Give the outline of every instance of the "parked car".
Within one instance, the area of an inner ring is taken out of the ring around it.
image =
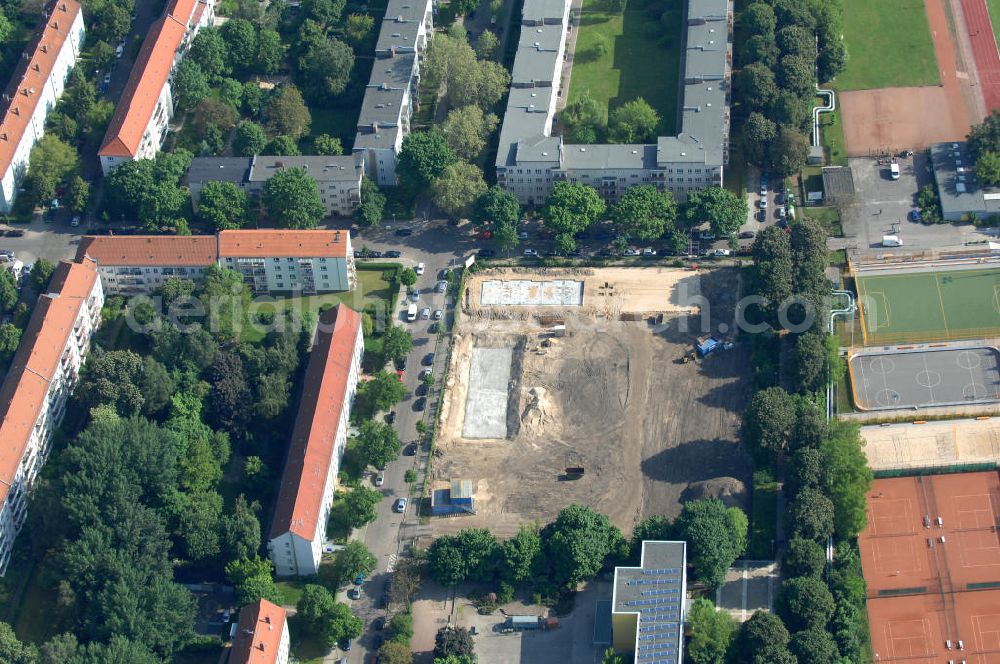
[[[642,249],[642,257],[655,257],[657,253],[656,250],[650,247]]]
[[[717,237],[716,234],[710,231],[702,231],[698,233],[698,239],[704,241],[715,241]]]
[[[786,212],[785,207],[781,206],[776,208],[775,214],[778,219],[784,219],[786,216]]]
[[[431,309],[426,307],[421,310],[421,318],[426,320],[430,319],[431,313]]]
[[[362,585],[364,583],[365,577],[363,573],[358,573],[360,574],[357,574],[354,580],[354,585],[358,586]]]
[[[417,452],[417,442],[410,442],[404,449],[403,453],[407,456],[415,456]]]
[[[523,231],[518,234],[518,236],[520,240],[524,240],[528,239],[528,233]]]
[[[751,239],[755,237],[755,233],[752,231],[744,231],[739,234],[739,238],[744,239]]]
[[[383,472],[379,472],[374,479],[374,484],[376,487],[380,487],[384,485],[385,476]]]
[[[430,353],[426,354],[420,363],[425,366],[429,366],[433,365],[434,357],[434,353]]]
[[[641,252],[637,249],[633,248],[627,248],[624,252],[625,257],[626,256],[639,256]]]
[[[384,254],[380,251],[370,251],[368,255],[369,258],[377,259],[378,258],[382,258]]]
[[[395,419],[396,415],[395,411],[391,411],[386,414],[384,419],[387,424],[393,424]]]
[[[403,497],[397,499],[394,503],[393,510],[398,513],[402,513],[405,511],[407,503],[407,498]]]
[[[426,376],[430,375],[434,372],[432,367],[428,367],[424,369],[423,369],[420,374],[420,378],[422,379]]]
[[[487,240],[491,239],[493,235],[491,231],[485,230],[477,233],[476,238],[479,240]]]
[[[387,258],[400,258],[401,256],[401,252],[395,250],[385,251],[384,256]]]
[[[730,256],[731,252],[729,249],[713,249],[705,254],[716,257],[723,257]]]
[[[762,196],[759,201],[759,207],[763,210],[767,208],[768,206],[767,198]]]
[[[443,317],[443,311],[440,309],[438,309],[434,311],[433,315],[433,319],[436,320],[441,320]]]
[[[72,227],[77,227],[80,225],[81,221],[81,217],[79,216],[73,216],[71,220],[70,225]]]
[[[915,222],[920,222],[922,218],[920,211],[921,210],[915,209],[910,212],[910,219]]]
[[[399,237],[405,237],[413,235],[413,230],[409,228],[400,228],[395,231],[395,235]]]
[[[495,256],[495,250],[487,248],[479,249],[478,256],[480,258],[489,258]]]
[[[416,302],[418,301],[419,297],[419,289],[414,289],[410,296],[411,301]]]
[[[354,600],[360,599],[361,595],[361,586],[355,586],[349,593],[350,598]],[[349,650],[349,648],[344,648],[344,650]]]
[[[426,397],[420,397],[414,401],[413,410],[417,412],[423,412],[426,407]]]
[[[11,229],[6,231],[2,234],[6,237],[21,237],[24,235],[24,231],[19,229]]]
[[[536,257],[538,256],[538,252],[536,250],[532,249],[525,249],[523,252],[523,256],[526,257]]]
[[[447,291],[448,285],[448,280],[439,280],[435,286],[435,291],[439,293],[443,293]]]
[[[340,645],[341,649],[345,652],[349,652],[351,649],[353,641],[352,639],[345,639]]]
[[[417,275],[423,275],[425,271],[425,265],[423,262],[419,262],[415,268],[415,271]]]

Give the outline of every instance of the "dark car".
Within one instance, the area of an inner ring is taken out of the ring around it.
[[[410,442],[404,449],[404,455],[409,456],[415,456],[417,452],[417,442]]]
[[[384,256],[388,258],[397,258],[401,257],[401,251],[392,250],[384,253]]]
[[[422,358],[421,363],[424,366],[432,366],[434,359],[434,353],[428,353]]]
[[[395,361],[395,365],[397,370],[405,371],[407,367],[407,359],[405,356]]]
[[[481,258],[487,258],[495,256],[495,250],[491,249],[480,249],[477,255]]]
[[[372,625],[374,629],[380,631],[384,629],[385,623],[385,619],[383,616],[379,616],[373,621]]]
[[[610,257],[615,255],[613,250],[606,248],[597,252],[597,256],[602,257]]]
[[[6,237],[21,237],[25,234],[23,230],[15,229],[10,229],[12,230],[7,230],[2,234]]]
[[[351,639],[345,639],[340,646],[342,651],[346,652],[350,651],[352,646],[353,640]]]
[[[407,228],[396,229],[395,234],[396,236],[403,237],[411,236],[414,230]]]
[[[752,231],[744,231],[739,234],[739,238],[744,239],[750,239],[755,237],[755,233]]]
[[[413,408],[414,410],[419,412],[425,410],[426,406],[426,397],[420,397],[414,401]]]
[[[394,423],[396,415],[395,411],[389,411],[385,416],[385,421],[386,423],[391,425]]]
[[[370,251],[368,255],[369,258],[381,258],[383,257],[383,253],[379,251]]]

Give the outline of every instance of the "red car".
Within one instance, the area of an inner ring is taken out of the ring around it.
[[[488,240],[492,238],[492,232],[487,230],[479,232],[476,236],[478,240]]]
[[[397,370],[396,372],[399,382],[403,382],[405,374],[405,370]]]

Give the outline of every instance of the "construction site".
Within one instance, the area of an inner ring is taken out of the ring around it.
[[[487,527],[499,536],[513,535],[521,524],[551,521],[563,505],[586,504],[603,513],[628,534],[637,520],[653,514],[677,515],[683,500],[716,496],[733,505],[749,508],[746,486],[752,466],[738,444],[738,427],[749,393],[747,351],[732,332],[740,275],[735,269],[610,268],[548,269],[498,268],[479,272],[466,279],[461,317],[457,320],[433,467],[437,487],[459,480],[471,481],[471,505],[456,518],[433,519],[435,535],[470,527]]]

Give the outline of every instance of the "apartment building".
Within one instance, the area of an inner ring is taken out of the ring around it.
[[[502,125],[496,162],[497,181],[526,205],[542,205],[556,181],[565,180],[593,185],[609,203],[617,200],[631,185],[651,183],[684,199],[690,191],[722,184],[723,168],[728,162],[729,132],[729,99],[733,10],[730,0],[688,0],[685,9],[685,42],[682,67],[681,130],[677,136],[659,137],[655,144],[572,145],[551,133],[558,98],[568,92],[560,88],[571,0],[525,0],[519,44],[513,67],[511,88]]]
[[[229,664],[285,664],[289,662],[290,639],[286,613],[285,609],[266,600],[262,599],[241,608],[236,634],[231,647],[228,660]]]
[[[336,487],[336,480],[346,444],[351,405],[356,391],[364,347],[360,314],[342,304],[321,314],[305,377],[296,420],[269,536],[268,551],[278,576],[317,575],[326,534],[326,526]]]
[[[78,57],[84,41],[85,29],[81,7],[76,0],[58,0],[52,6],[34,38],[25,50],[5,90],[0,107],[0,141],[0,212],[10,214],[20,186],[28,170],[31,150],[43,135],[46,117],[63,93],[66,80]]]
[[[214,20],[215,0],[169,0],[164,16],[153,23],[143,43],[98,153],[105,176],[116,166],[126,161],[153,158],[162,146],[174,110],[171,86],[173,70],[186,53],[197,32]]]
[[[81,238],[76,258],[80,260],[87,258],[95,261],[105,292],[110,295],[130,295],[148,294],[160,287],[170,276],[198,280],[203,277],[207,268],[218,263],[218,244],[215,236],[155,236],[85,236]]]
[[[316,182],[323,203],[328,214],[350,216],[361,202],[361,183],[364,173],[364,158],[362,154],[342,156],[265,156],[243,157],[199,157],[194,159],[187,176],[195,212],[197,209],[201,190],[208,181],[228,181],[240,187],[255,197],[259,197],[267,181],[276,173],[285,169],[301,168]]]
[[[228,230],[212,236],[83,236],[79,245],[77,259],[89,258],[95,260],[107,294],[135,295],[152,293],[172,276],[200,280],[210,266],[217,265],[241,272],[254,294],[292,293],[309,294],[351,290],[357,283],[349,230],[269,230]]]
[[[100,324],[104,293],[94,262],[85,260],[78,263],[64,261],[58,265],[49,285],[49,293],[40,296],[0,391],[0,576],[6,573],[15,539],[25,521],[28,495],[50,451],[51,435],[63,418],[66,403],[76,384],[94,332]]]
[[[396,158],[405,136],[409,134],[412,114],[419,104],[420,63],[428,41],[433,35],[433,0],[389,0],[376,45],[375,60],[361,106],[353,149],[354,153],[363,155],[367,175],[381,185],[397,185]]]

